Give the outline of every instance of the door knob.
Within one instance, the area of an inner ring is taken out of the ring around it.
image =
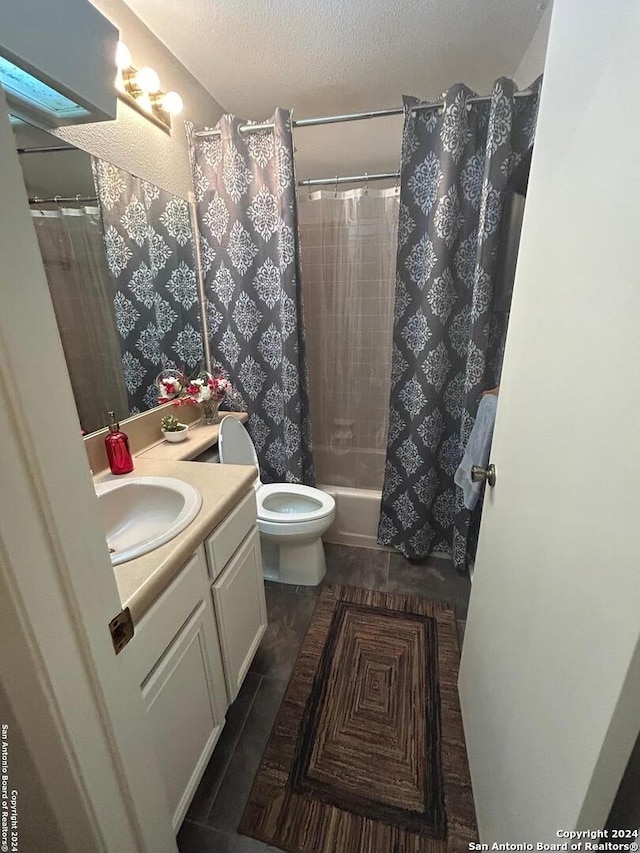
[[[496,480],[496,470],[494,464],[490,463],[486,469],[479,466],[472,466],[471,473],[471,478],[473,482],[478,483],[484,481],[491,487],[495,486]]]

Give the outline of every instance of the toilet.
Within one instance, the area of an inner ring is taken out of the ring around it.
[[[264,576],[268,579],[291,584],[314,586],[321,582],[326,572],[325,556],[321,537],[330,527],[335,517],[335,501],[331,496],[313,487],[288,483],[263,485],[261,481],[258,458],[250,436],[242,424],[235,418],[226,415],[220,423],[218,443],[220,462],[228,464],[251,465],[255,467],[258,475],[254,482],[257,504],[257,525],[260,533]]]

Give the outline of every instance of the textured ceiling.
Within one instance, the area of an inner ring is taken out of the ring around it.
[[[403,93],[432,97],[459,80],[484,91],[497,76],[514,72],[530,41],[543,11],[538,0],[350,0],[162,0],[126,0],[129,5],[227,111],[256,118],[269,116],[276,105],[294,107],[298,116],[303,116],[399,105]]]
[[[514,74],[541,19],[546,0],[303,0],[126,0],[129,6],[168,47],[227,112],[256,120],[270,118],[276,106],[293,108],[296,118],[401,106],[403,93],[430,99],[461,80],[479,92],[488,92],[495,77]],[[297,174],[301,178],[396,170],[399,161],[402,118],[309,128],[295,132]]]

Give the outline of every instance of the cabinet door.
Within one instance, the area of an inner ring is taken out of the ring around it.
[[[229,700],[233,701],[236,697],[266,629],[267,621],[259,532],[255,527],[244,541],[212,588]]]
[[[175,830],[179,827],[212,752],[225,721],[226,693],[222,665],[211,603],[202,599],[142,685],[143,697],[160,767],[164,780]]]

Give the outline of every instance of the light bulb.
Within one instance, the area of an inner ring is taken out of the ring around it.
[[[132,60],[131,54],[126,45],[120,40],[117,45],[116,54],[116,62],[117,66],[120,70],[128,68],[131,66]]]
[[[183,106],[183,101],[180,95],[176,91],[171,91],[164,94],[162,101],[162,108],[171,115],[177,115],[182,112]]]
[[[135,80],[136,85],[144,92],[148,94],[156,92],[160,89],[160,82],[158,74],[149,66],[145,66],[136,73]]]

